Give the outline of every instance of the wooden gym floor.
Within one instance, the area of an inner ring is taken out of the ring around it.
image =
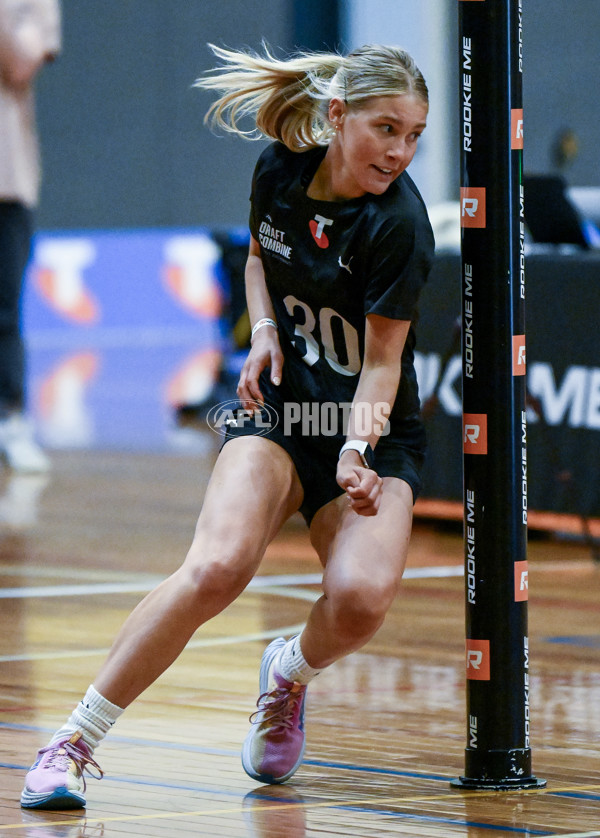
[[[239,754],[257,694],[257,673],[262,650],[270,638],[298,630],[319,590],[319,566],[300,520],[294,518],[269,549],[257,580],[225,613],[197,633],[177,663],[127,711],[97,754],[106,778],[88,781],[88,809],[69,813],[23,812],[18,801],[25,773],[35,753],[70,712],[92,679],[119,625],[144,593],[178,565],[188,546],[216,447],[210,439],[199,454],[125,453],[88,450],[55,452],[51,479],[0,475],[0,836],[36,838],[116,838],[120,836],[255,836],[259,838],[311,838],[318,836],[412,836],[490,838],[509,836],[600,836],[600,569],[580,543],[551,537],[530,540],[530,626],[532,658],[532,743],[535,775],[548,781],[546,789],[524,792],[456,792],[448,784],[464,770],[465,734],[463,552],[461,535],[457,527],[417,520],[403,590],[381,631],[365,649],[330,668],[310,687],[307,709],[308,742],[305,761],[291,782],[281,787],[259,787],[242,771]]]

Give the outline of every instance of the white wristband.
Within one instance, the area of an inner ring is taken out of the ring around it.
[[[373,451],[369,443],[365,440],[354,439],[352,440],[347,440],[341,448],[338,456],[338,460],[346,450],[354,450],[358,453],[365,468],[373,469],[374,456]]]
[[[277,324],[273,319],[269,318],[262,318],[257,321],[252,328],[251,333],[251,339],[260,328],[267,325],[271,326],[277,330]]]

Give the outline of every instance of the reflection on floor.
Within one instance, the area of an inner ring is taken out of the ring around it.
[[[222,354],[209,331],[207,343],[195,345],[188,343],[167,345],[159,343],[151,346],[112,346],[100,349],[80,347],[65,351],[34,348],[30,351],[31,391],[32,410],[41,443],[47,448],[66,449],[104,448],[137,451],[149,450],[174,451],[191,446],[199,440],[182,432],[175,420],[175,406],[190,401],[203,401],[210,396],[222,365]]]

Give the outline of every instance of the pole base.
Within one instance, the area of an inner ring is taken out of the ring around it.
[[[465,775],[450,781],[451,787],[466,790],[513,790],[543,788],[547,785],[545,780],[539,780],[532,773],[531,748],[499,749],[476,749],[468,747],[465,751]]]
[[[546,780],[530,776],[531,777],[499,779],[460,777],[450,781],[450,786],[455,789],[460,790],[480,790],[507,791],[542,788],[546,788]]]

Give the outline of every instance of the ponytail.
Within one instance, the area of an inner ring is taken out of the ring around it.
[[[260,139],[266,137],[280,141],[292,150],[297,151],[326,143],[332,134],[327,117],[331,81],[343,62],[343,57],[335,54],[304,53],[288,60],[279,60],[273,57],[266,48],[264,57],[257,54],[238,52],[210,45],[212,52],[225,63],[196,81],[195,87],[221,91],[222,95],[210,107],[204,120],[214,126],[249,139]],[[246,131],[239,123],[245,117],[252,117],[256,126]]]
[[[209,45],[213,52],[223,63],[195,82],[196,87],[218,91],[222,94],[210,107],[204,120],[216,127],[249,139],[269,138],[280,141],[293,151],[301,151],[311,147],[327,144],[334,134],[327,115],[329,103],[333,97],[341,98],[350,109],[358,109],[373,97],[412,94],[428,104],[428,91],[423,77],[408,53],[395,47],[364,46],[345,57],[334,53],[303,52],[287,60],[276,59],[265,46],[264,56]],[[245,130],[239,123],[246,117],[252,118],[255,124],[251,130]]]

